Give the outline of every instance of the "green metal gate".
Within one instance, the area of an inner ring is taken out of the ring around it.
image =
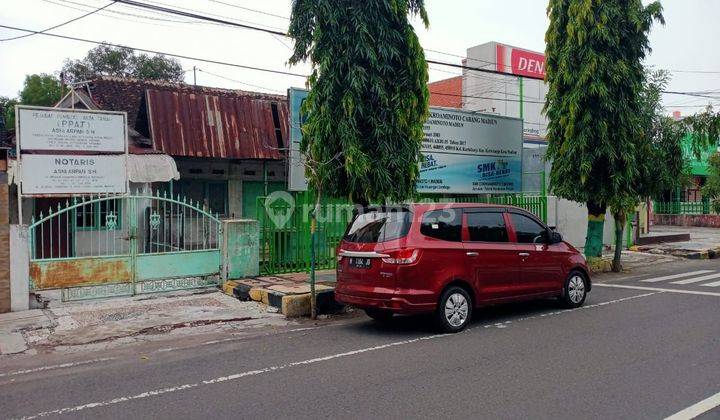
[[[205,287],[218,284],[221,262],[221,224],[219,218],[205,210],[203,204],[182,198],[158,194],[154,195],[102,196],[75,198],[50,209],[48,214],[40,213],[32,222],[29,228],[30,266],[30,290],[62,289],[62,300],[76,300]]]

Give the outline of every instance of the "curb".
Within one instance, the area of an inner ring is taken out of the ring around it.
[[[243,301],[256,301],[277,309],[277,311],[289,318],[309,316],[311,311],[311,302],[309,290],[309,286],[305,283],[287,285],[257,286],[257,281],[249,279],[247,280],[236,280],[226,281],[221,288],[224,293]],[[334,313],[342,309],[343,305],[337,303],[334,298],[334,287],[323,284],[316,284],[316,301],[318,314]]]

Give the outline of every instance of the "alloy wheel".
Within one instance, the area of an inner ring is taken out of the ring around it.
[[[447,298],[445,306],[445,316],[447,321],[451,326],[456,328],[462,326],[467,320],[469,307],[467,299],[461,293],[453,293]]]
[[[584,281],[582,277],[578,275],[574,275],[570,280],[568,284],[568,295],[571,301],[575,304],[580,303],[583,299],[585,295],[585,285]]]

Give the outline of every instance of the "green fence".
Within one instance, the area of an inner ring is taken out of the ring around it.
[[[313,208],[314,202],[308,193],[287,193],[283,192],[267,197],[257,197],[257,217],[260,229],[260,271],[264,274],[273,274],[310,271],[310,212]],[[335,251],[352,216],[353,206],[345,200],[323,200],[318,213],[316,256],[316,269],[333,269],[336,263]],[[504,195],[495,197],[481,196],[433,197],[429,196],[422,197],[417,201],[478,203],[511,205],[523,208],[533,213],[543,220],[547,222],[547,196]]]
[[[684,202],[680,201],[668,202],[663,202],[655,201],[653,209],[654,213],[661,214],[678,214],[682,215],[685,214],[690,215],[711,214],[711,207],[709,199],[697,202]]]

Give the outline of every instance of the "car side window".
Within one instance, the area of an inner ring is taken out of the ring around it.
[[[447,241],[461,242],[462,212],[460,209],[444,209],[426,212],[423,217],[420,229],[421,234],[430,237]]]
[[[467,220],[469,236],[469,241],[494,242],[508,242],[508,236],[502,212],[475,212],[467,214]]]
[[[518,243],[540,243],[547,233],[546,228],[538,223],[534,220],[524,215],[516,213],[510,213],[510,217],[515,230]]]

